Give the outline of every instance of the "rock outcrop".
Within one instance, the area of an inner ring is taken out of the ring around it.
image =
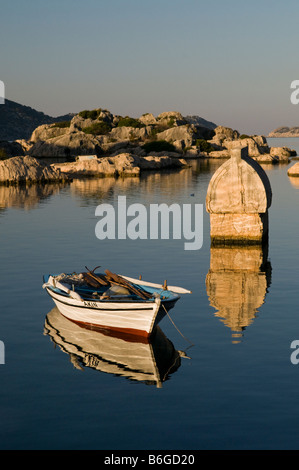
[[[260,163],[288,163],[293,155],[293,151],[286,147],[272,147],[270,148],[265,137],[261,135],[248,136],[246,135],[240,135],[238,131],[223,126],[219,126],[214,129],[215,135],[208,143],[212,146],[213,150],[209,151],[208,154],[209,158],[230,158],[234,149],[239,148],[247,147],[249,156]]]
[[[152,148],[149,152],[144,146],[152,142],[166,142],[171,147],[166,151],[176,153],[178,158],[230,158],[232,150],[236,147],[248,147],[248,155],[261,163],[282,163],[289,162],[291,156],[295,156],[294,151],[283,147],[270,148],[264,136],[252,136],[242,135],[236,130],[223,126],[219,126],[198,116],[184,116],[179,112],[175,111],[163,112],[156,116],[151,113],[146,113],[138,118],[125,117],[112,113],[108,110],[99,108],[89,111],[82,111],[75,115],[69,114],[55,118],[51,117],[25,106],[6,100],[0,111],[0,126],[6,137],[6,142],[0,142],[0,158],[27,155],[38,158],[57,158],[71,161],[78,155],[84,155],[95,154],[99,157],[109,157],[124,153],[146,156],[152,154]],[[280,127],[268,136],[294,136],[299,135],[299,128]]]
[[[106,177],[110,176],[114,177],[123,176],[139,176],[141,171],[148,170],[157,170],[173,168],[181,168],[187,166],[187,162],[183,159],[173,158],[166,156],[159,157],[157,156],[148,156],[142,157],[128,153],[124,153],[113,157],[104,157],[96,159],[84,160],[73,162],[57,164],[52,164],[52,167],[71,178],[94,177]]]
[[[282,126],[274,130],[269,133],[268,137],[272,138],[287,137],[299,137],[299,127],[294,127]]]
[[[36,142],[43,141],[57,137],[59,137],[65,134],[69,131],[68,127],[59,127],[54,124],[47,124],[39,126],[33,131],[30,140],[32,144],[35,144]]]
[[[29,156],[22,157],[18,156],[0,162],[0,184],[18,184],[27,183],[63,181],[68,179],[66,175],[64,175],[58,170]]]
[[[289,176],[294,177],[299,177],[299,162],[298,162],[293,165],[293,166],[289,168],[287,173],[288,173]]]
[[[61,135],[54,137],[50,137],[45,140],[38,140],[30,149],[28,153],[33,157],[69,157],[73,156],[95,154],[100,155],[102,151],[99,140],[95,136],[87,134],[81,131],[70,133],[67,132]],[[45,128],[44,131],[48,132]]]
[[[60,126],[56,123],[39,126],[31,135],[28,153],[34,157],[73,157],[77,155],[95,154],[100,157],[114,155],[118,153],[128,152],[138,154],[143,151],[145,144],[156,142],[168,143],[173,152],[177,152],[177,156],[181,157],[188,153],[190,158],[194,155],[198,156],[199,148],[197,143],[200,138],[212,137],[214,133],[212,128],[217,126],[207,121],[209,127],[204,127],[205,120],[199,117],[185,118],[178,112],[163,112],[156,117],[148,113],[144,114],[139,119],[114,115],[107,110],[97,109],[90,111],[83,111],[73,117],[68,126]],[[146,149],[145,153],[150,154]]]

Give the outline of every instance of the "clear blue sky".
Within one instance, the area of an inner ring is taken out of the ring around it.
[[[299,107],[290,103],[290,83],[299,77],[298,57],[299,15],[299,2],[292,0],[280,1],[204,0],[50,0],[12,0],[1,3],[0,17],[1,21],[0,36],[1,65],[0,79],[5,83],[6,97],[54,116],[99,107],[107,108],[114,113],[137,117],[146,112],[180,111],[183,115],[196,114],[213,121],[249,133],[266,133],[281,125],[299,126]]]

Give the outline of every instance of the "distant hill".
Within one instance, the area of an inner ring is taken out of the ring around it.
[[[0,140],[13,141],[19,139],[29,139],[33,131],[39,126],[43,124],[49,124],[69,120],[75,115],[73,114],[67,114],[63,116],[55,117],[49,116],[41,112],[39,112],[28,106],[25,106],[7,99],[5,99],[5,104],[0,104]]]
[[[203,118],[196,115],[192,115],[194,116],[186,116],[185,119],[187,121],[191,124],[212,130],[214,130],[217,126],[218,125],[210,121],[208,121]]]
[[[282,126],[278,128],[269,133],[268,137],[299,137],[299,127],[292,127]]]

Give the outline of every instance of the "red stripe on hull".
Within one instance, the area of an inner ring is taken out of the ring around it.
[[[151,333],[147,333],[146,331],[129,328],[125,328],[109,327],[103,325],[88,323],[83,322],[71,319],[67,317],[60,312],[62,316],[63,316],[72,322],[83,328],[92,330],[93,331],[97,331],[105,335],[117,337],[126,341],[133,342],[137,342],[147,344],[151,341],[149,341]]]

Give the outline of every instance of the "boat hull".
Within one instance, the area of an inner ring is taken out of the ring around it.
[[[151,334],[154,328],[174,305],[179,298],[166,299],[164,302],[150,301],[131,302],[117,301],[104,302],[95,300],[90,301],[86,300],[80,301],[56,292],[49,287],[46,287],[47,292],[51,297],[62,315],[76,323],[99,328],[106,328],[123,333],[147,337]]]

